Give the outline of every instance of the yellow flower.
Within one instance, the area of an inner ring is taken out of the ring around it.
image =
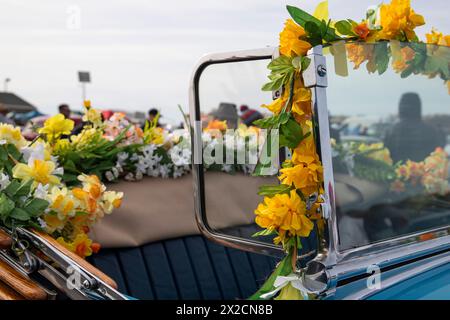
[[[287,285],[282,288],[279,295],[275,298],[273,299],[278,300],[304,300],[304,299],[301,293],[298,289],[294,288],[291,283],[288,283]]]
[[[89,108],[91,108],[91,101],[89,100],[84,100],[84,107],[88,109]]]
[[[294,91],[292,109],[294,116],[300,117],[306,114],[310,114],[311,109],[311,93],[310,89],[305,88],[302,81],[297,80],[294,84]],[[285,106],[288,100],[289,96],[289,90],[286,88],[283,93],[282,97],[278,98],[268,105],[262,105],[262,107],[266,108],[275,114],[279,114]]]
[[[13,169],[13,176],[18,179],[25,180],[33,179],[35,182],[35,184],[41,183],[43,185],[52,184],[59,184],[60,180],[57,176],[53,175],[56,166],[54,162],[37,159],[31,159],[28,165],[23,163],[17,163]]]
[[[414,29],[425,24],[424,18],[420,15],[416,14],[410,5],[410,0],[392,0],[391,4],[382,4],[380,8],[380,21],[382,29],[379,34],[381,39],[392,40],[390,39],[405,40],[414,40],[416,36]]]
[[[78,205],[76,200],[66,187],[61,188],[61,189],[55,186],[51,190],[49,196],[50,208],[57,213],[58,218],[62,221],[68,217],[74,217],[76,208]]]
[[[60,231],[64,228],[66,221],[64,220],[58,219],[60,218],[56,215],[50,214],[45,214],[44,216],[44,220],[46,224],[46,230],[48,233],[52,233],[56,231],[56,230]]]
[[[92,255],[92,240],[88,238],[88,236],[84,233],[79,233],[75,238],[73,242],[67,242],[61,237],[58,238],[57,241],[69,250],[75,253],[79,256],[83,258],[87,257],[91,255]]]
[[[147,144],[161,145],[164,144],[164,139],[165,141],[164,135],[164,131],[162,128],[156,127],[150,127],[143,131],[144,142]]]
[[[227,122],[226,120],[222,121],[218,120],[213,120],[211,121],[210,121],[205,129],[205,131],[218,130],[223,132],[227,130]]]
[[[82,118],[83,121],[92,123],[94,126],[95,127],[100,127],[103,123],[101,114],[99,110],[89,107],[87,107],[84,114]]]
[[[288,185],[294,185],[296,189],[300,189],[306,196],[318,191],[319,183],[321,182],[322,178],[323,169],[320,163],[312,156],[298,156],[296,161],[300,161],[300,163],[291,167],[280,169],[280,174],[279,178],[282,183]]]
[[[116,209],[120,207],[122,202],[123,194],[123,192],[106,191],[103,195],[102,200],[102,207],[103,211],[107,214],[110,214],[116,207]]]
[[[358,148],[358,151],[366,154],[366,156],[372,159],[376,160],[381,161],[389,165],[393,165],[393,161],[390,155],[390,151],[386,148],[385,148],[383,143],[375,143],[370,145],[366,144],[360,144]]]
[[[439,32],[435,29],[433,28],[431,32],[432,33],[426,34],[427,43],[430,44],[437,45],[450,46],[450,35],[448,35],[444,36],[443,33]]]
[[[285,28],[280,34],[280,54],[286,56],[290,57],[295,56],[304,56],[311,47],[311,45],[306,41],[300,39],[306,35],[305,30],[300,26],[295,23],[292,19],[288,19],[285,24]]]
[[[67,139],[58,139],[53,147],[53,151],[58,155],[63,154],[70,150],[70,141]]]
[[[3,141],[9,144],[13,144],[14,145],[19,149],[25,146],[26,146],[27,142],[25,139],[22,135],[19,127],[15,127],[11,125],[7,124],[0,124],[0,145],[2,141]]]
[[[74,121],[67,119],[61,114],[58,114],[48,119],[44,123],[44,127],[38,130],[40,134],[45,134],[48,140],[52,141],[58,138],[62,135],[69,135],[72,131],[74,127]]]
[[[354,62],[354,70],[358,69],[363,62],[368,61],[367,68],[370,72],[374,72],[376,67],[374,61],[375,61],[374,56],[374,46],[367,44],[363,45],[361,44],[356,43],[352,44],[347,44],[346,47],[349,61]]]
[[[265,197],[264,202],[259,204],[255,211],[256,217],[255,222],[261,227],[270,230],[278,231],[278,236],[273,240],[276,244],[283,242],[287,236],[296,236],[307,237],[313,228],[313,224],[306,216],[306,206],[305,204],[298,195],[295,190],[291,190],[290,195],[286,194],[278,194],[272,197]]]

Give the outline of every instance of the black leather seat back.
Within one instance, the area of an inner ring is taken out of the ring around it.
[[[116,280],[119,286],[119,291],[139,299],[207,299],[245,299],[252,295],[263,283],[275,267],[276,263],[274,258],[242,251],[222,246],[205,239],[204,237],[197,235],[151,243],[137,248],[109,249],[102,250],[91,258],[90,262]],[[256,225],[236,228],[237,232],[243,234],[251,234],[257,231]]]

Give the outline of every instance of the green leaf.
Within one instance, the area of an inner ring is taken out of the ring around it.
[[[4,190],[5,193],[10,197],[14,197],[16,194],[21,185],[19,181],[15,179],[13,179],[10,183]]]
[[[273,230],[265,229],[263,230],[262,230],[253,234],[252,237],[267,236],[269,236],[277,233]]]
[[[274,271],[269,277],[266,281],[257,292],[247,299],[252,300],[262,300],[261,295],[268,293],[274,290],[274,282],[278,276],[286,276],[292,273],[292,251],[287,256],[282,259]]]
[[[309,66],[311,62],[311,59],[307,57],[302,57],[301,66],[301,70],[306,70]]]
[[[285,146],[292,149],[296,148],[300,142],[304,139],[302,127],[297,123],[292,116],[288,121],[280,126],[280,147]]]
[[[42,215],[49,205],[49,202],[45,200],[37,198],[33,198],[29,203],[27,203],[23,209],[31,215],[34,216],[38,216]]]
[[[375,47],[375,62],[378,72],[380,75],[384,73],[387,69],[389,65],[389,61],[390,59],[387,45],[387,41],[379,44],[378,43]]]
[[[349,21],[345,20],[342,20],[335,23],[335,27],[338,32],[343,35],[352,35],[353,33],[353,27],[351,23]]]
[[[268,196],[270,197],[275,195],[284,193],[289,194],[289,193],[292,189],[292,187],[288,185],[282,184],[278,184],[280,185],[264,185],[259,187],[258,195],[264,196]]]
[[[26,196],[30,193],[33,182],[32,178],[28,180],[26,180],[21,183],[15,194],[16,197]]]
[[[15,208],[15,203],[4,194],[2,192],[0,195],[0,216],[5,217],[9,215],[11,211]]]
[[[24,210],[20,208],[14,208],[11,212],[9,216],[13,219],[15,219],[21,221],[26,221],[30,220],[31,217],[29,213],[28,213]]]

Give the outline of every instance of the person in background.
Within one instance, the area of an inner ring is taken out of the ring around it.
[[[8,112],[8,109],[2,104],[0,104],[0,124],[2,123],[6,124],[15,125],[15,122],[11,119],[6,116]]]
[[[245,125],[249,126],[253,125],[253,122],[260,119],[264,118],[264,117],[259,111],[252,109],[251,109],[246,105],[241,105],[240,107],[241,117],[240,115],[241,120]]]
[[[444,147],[441,135],[435,128],[425,123],[422,118],[422,105],[420,97],[417,93],[410,92],[402,95],[399,105],[399,122],[392,127],[388,132],[384,140],[385,145],[390,151],[392,159],[396,162],[402,160],[423,161],[432,152],[438,147]]]
[[[64,104],[60,104],[58,108],[60,114],[62,114],[66,119],[70,119],[71,114],[71,110],[69,106],[70,105]]]
[[[148,119],[147,119],[151,124],[158,116],[158,119],[156,125],[157,127],[161,127],[161,123],[159,121],[160,116],[160,112],[155,108],[153,108],[149,110],[148,115]]]

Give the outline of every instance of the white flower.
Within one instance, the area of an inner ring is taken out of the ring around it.
[[[42,142],[37,142],[30,146],[29,146],[21,148],[21,152],[23,155],[25,161],[29,163],[30,161],[34,163],[34,160],[45,160],[45,154],[46,148],[44,143]]]
[[[43,185],[40,183],[39,183],[36,188],[34,192],[34,197],[37,198],[45,200],[47,200],[48,196],[48,191],[49,187],[48,183],[47,185]]]
[[[261,298],[266,299],[273,297],[276,294],[284,287],[290,283],[295,289],[299,290],[300,294],[302,295],[304,300],[309,300],[308,293],[312,293],[304,287],[303,282],[300,276],[296,274],[293,273],[287,276],[279,276],[275,279],[274,284],[275,289],[272,291],[265,294],[261,295]]]
[[[109,181],[113,181],[115,178],[114,174],[110,171],[107,171],[105,174],[106,179]]]
[[[134,175],[132,173],[128,173],[124,178],[125,180],[130,181],[134,181],[135,179],[134,180]]]
[[[0,172],[0,191],[5,189],[10,183],[10,180],[8,175],[6,175],[2,172],[1,174]]]
[[[7,143],[7,141],[3,139],[0,140],[0,145],[8,144]]]
[[[47,224],[43,219],[39,218],[37,218],[37,220],[42,229],[46,229],[47,228]]]
[[[136,172],[136,176],[135,174],[136,180],[142,180],[143,178],[143,173],[139,171],[140,172]]]

